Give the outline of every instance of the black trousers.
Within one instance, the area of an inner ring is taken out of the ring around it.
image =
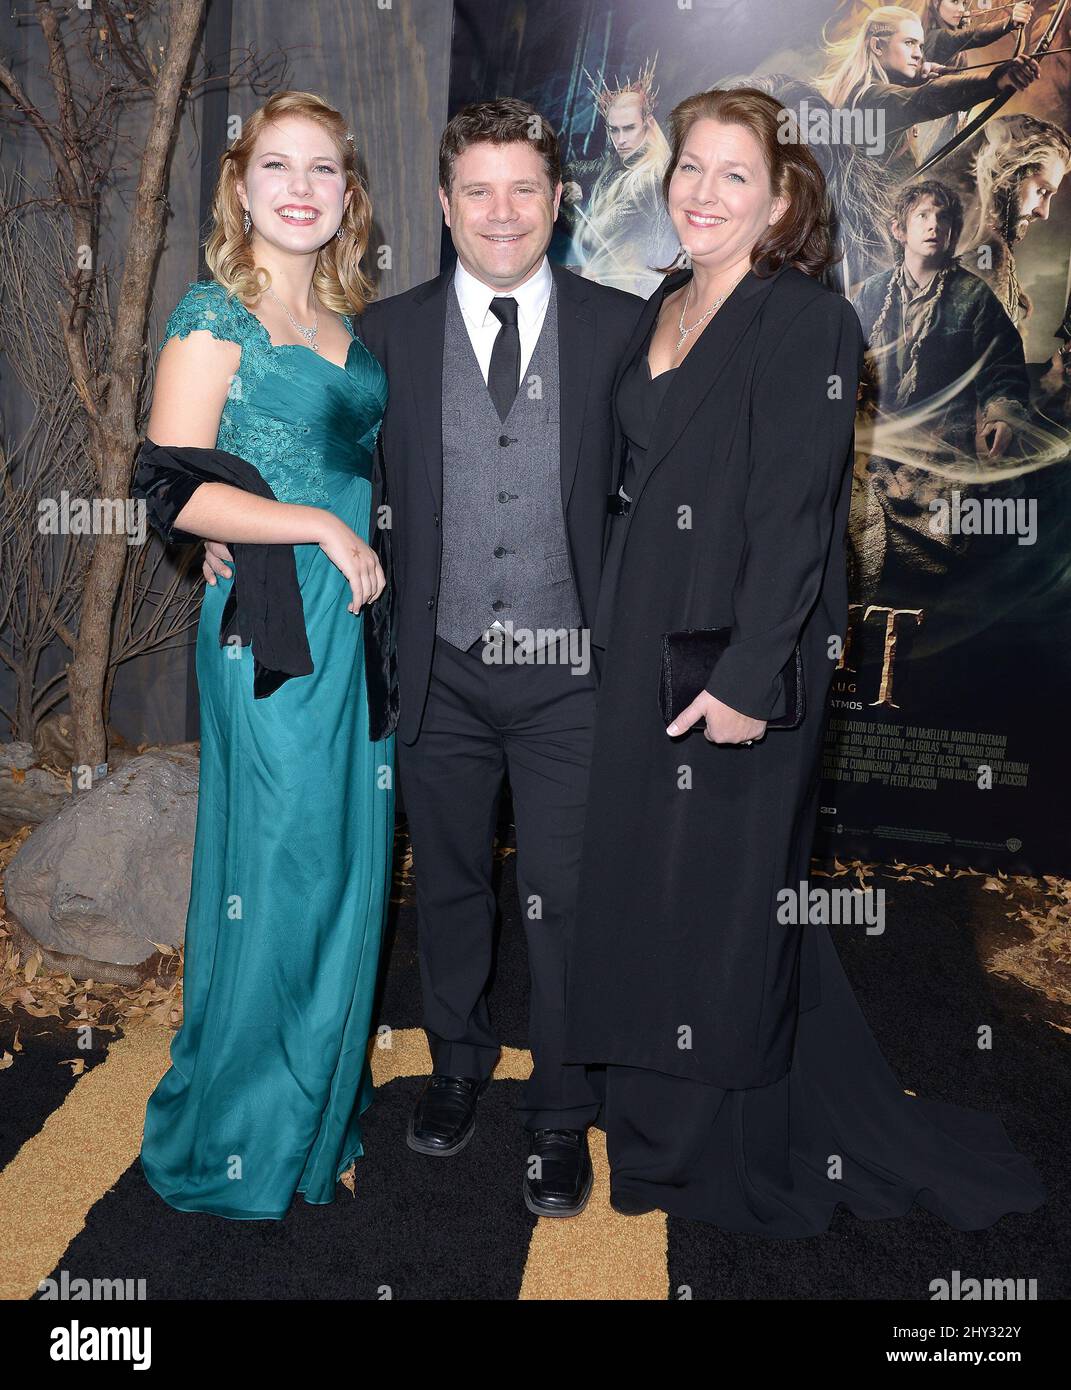
[[[527,1128],[584,1128],[596,1118],[599,1102],[585,1066],[562,1063],[566,943],[572,924],[581,852],[594,712],[594,677],[567,664],[485,664],[480,643],[466,653],[436,638],[428,697],[420,734],[412,745],[397,744],[397,755],[414,856],[424,1020],[436,1072],[482,1078],[492,1073],[501,1049],[489,1020],[486,993],[491,963],[496,904],[492,881],[493,845],[501,789],[507,775],[512,792],[517,842],[517,884],[526,932],[531,980],[529,1043],[534,1065],[520,1107]]]

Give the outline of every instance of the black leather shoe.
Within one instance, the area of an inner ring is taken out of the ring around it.
[[[529,1132],[531,1137],[524,1182],[524,1198],[528,1210],[539,1216],[566,1217],[578,1215],[587,1204],[593,1183],[593,1175],[586,1130],[556,1129],[539,1129]],[[533,1157],[540,1160],[538,1165],[532,1164]],[[531,1177],[533,1166],[539,1174]]]
[[[433,1074],[427,1081],[409,1122],[407,1140],[409,1148],[428,1155],[447,1156],[457,1153],[468,1143],[474,1133],[476,1104],[487,1088],[491,1078],[479,1079]]]

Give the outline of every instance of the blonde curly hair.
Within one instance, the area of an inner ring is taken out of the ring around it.
[[[345,174],[346,190],[353,192],[341,218],[342,238],[331,236],[318,252],[313,278],[314,291],[322,304],[340,314],[359,314],[373,297],[374,287],[360,267],[367,249],[372,221],[372,204],[356,167],[356,148],[342,115],[321,97],[311,92],[288,90],[275,93],[243,123],[242,134],[220,155],[220,170],[212,201],[212,229],[205,245],[206,262],[215,280],[230,293],[254,304],[271,284],[270,272],[254,263],[251,242],[244,229],[244,210],[237,194],[237,183],[244,178],[257,138],[265,127],[285,116],[305,117],[322,127],[334,141]]]

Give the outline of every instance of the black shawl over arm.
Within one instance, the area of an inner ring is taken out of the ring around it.
[[[254,698],[266,698],[291,676],[311,674],[313,668],[292,546],[242,543],[233,546],[237,571],[222,617],[219,638],[221,647],[235,635],[254,652]],[[131,491],[132,496],[145,502],[149,522],[169,543],[203,540],[174,526],[176,518],[199,486],[206,482],[221,482],[275,501],[273,491],[256,468],[246,460],[222,450],[191,447],[160,446],[147,438],[139,448]]]
[[[313,667],[292,544],[232,543],[236,574],[219,626],[219,646],[236,634],[243,646],[253,645],[253,695],[262,700],[291,676],[309,676]],[[176,528],[175,519],[203,482],[224,482],[275,502],[276,496],[254,465],[223,449],[166,448],[146,438],[139,450],[130,495],[143,500],[152,527],[168,542],[201,542],[204,538]],[[364,609],[365,684],[368,692],[368,735],[375,743],[396,731],[398,701],[393,632],[393,596],[389,527],[377,527],[378,506],[384,499],[382,460],[377,446],[373,473],[370,543],[381,563],[386,584],[380,597]]]
[[[310,674],[313,669],[292,545],[260,543],[234,543],[235,583],[223,611],[219,637],[221,647],[234,635],[254,652],[254,698],[265,698],[292,676]],[[197,488],[204,482],[220,481],[274,501],[276,495],[253,464],[224,450],[189,447],[164,447],[146,439],[139,448],[131,494],[145,502],[149,521],[167,542],[198,542],[203,539],[175,527],[175,520]],[[386,586],[378,601],[365,608],[364,638],[370,738],[377,742],[394,731],[398,702],[393,643],[391,563],[389,529],[376,526],[377,501],[384,499],[381,461],[373,472],[373,505],[370,540],[384,570]]]

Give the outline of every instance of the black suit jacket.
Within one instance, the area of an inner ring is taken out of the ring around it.
[[[356,321],[357,333],[387,371],[389,399],[381,431],[390,522],[400,710],[397,733],[402,742],[411,743],[418,737],[429,684],[436,625],[441,553],[442,469],[441,391],[447,298],[455,272],[452,266],[436,278],[400,294],[372,303]],[[593,620],[601,574],[607,495],[615,489],[621,441],[612,402],[612,389],[618,366],[645,305],[639,297],[586,280],[551,264],[557,294],[561,493],[573,573],[585,627]],[[374,510],[385,498],[375,496]]]
[[[781,671],[818,603],[822,633],[841,632],[848,615],[842,544],[852,481],[849,467],[863,341],[859,320],[849,301],[788,266],[764,279],[748,273],[680,366],[656,417],[651,446],[632,488],[631,511],[612,525],[595,626],[599,645],[610,644],[618,609],[627,608],[626,627],[648,623],[653,631],[733,625],[732,641],[704,688],[734,708],[761,720],[784,713]],[[685,269],[668,275],[647,303],[619,369],[622,376],[649,338],[665,297],[692,277]],[[680,506],[699,511],[698,497],[717,491],[701,530],[681,529]],[[678,621],[654,609],[665,593],[675,593]],[[829,668],[823,636],[815,676]],[[834,534],[840,563],[828,561]],[[670,487],[667,497],[649,499],[662,485]]]

